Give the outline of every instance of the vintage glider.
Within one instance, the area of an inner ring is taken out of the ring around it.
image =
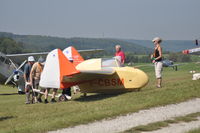
[[[112,93],[132,91],[139,89],[145,86],[148,82],[148,76],[142,71],[138,69],[131,67],[120,67],[118,62],[115,58],[107,59],[97,58],[99,59],[91,59],[83,61],[83,60],[76,64],[71,63],[65,55],[65,53],[58,49],[51,51],[47,56],[45,65],[41,75],[40,86],[46,88],[57,88],[62,89],[77,85],[79,86],[81,92],[86,93]],[[77,54],[71,57],[74,58],[81,58],[79,54]]]
[[[27,60],[28,56],[34,56],[35,58],[36,59],[40,57],[46,58],[46,57],[49,52],[30,53],[16,54],[5,54],[0,52],[0,83],[4,83],[3,82],[6,84],[11,81],[14,84],[18,86],[19,91],[23,91],[24,89],[24,85],[23,72],[22,68],[25,63],[26,63],[26,58]],[[86,50],[77,50],[83,55],[87,55],[93,53],[95,53],[103,51],[103,49],[90,49]],[[13,80],[13,76],[14,77],[17,76],[20,78],[17,81],[17,82]],[[71,50],[71,47],[67,47],[64,51],[66,51],[67,48],[70,53]],[[68,54],[69,57],[72,55]],[[21,65],[17,65],[20,64],[21,62]]]

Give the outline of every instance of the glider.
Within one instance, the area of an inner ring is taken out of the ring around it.
[[[56,49],[50,52],[47,56],[45,65],[43,71],[41,75],[40,86],[46,88],[53,88],[64,89],[75,85],[79,86],[81,92],[86,93],[111,93],[122,92],[133,91],[141,88],[145,86],[148,82],[148,76],[142,71],[136,68],[130,67],[120,67],[120,63],[114,58],[108,59],[100,58],[94,59],[84,60],[76,50],[75,48],[71,47],[72,53],[68,50],[62,52],[60,49]],[[71,59],[74,62],[70,62]]]

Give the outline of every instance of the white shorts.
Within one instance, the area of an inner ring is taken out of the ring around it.
[[[158,80],[158,78],[162,78],[162,77],[163,63],[161,62],[156,62],[154,63],[155,67],[155,75]]]

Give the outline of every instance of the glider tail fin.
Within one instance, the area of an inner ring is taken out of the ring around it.
[[[70,86],[69,83],[62,83],[63,77],[66,76],[70,76],[79,73],[79,72],[75,67],[66,57],[60,49],[56,49],[52,51],[47,55],[47,56],[44,68],[43,67],[43,71],[41,75],[40,85],[41,87],[50,88],[66,88]]]
[[[72,59],[74,66],[76,66],[80,63],[84,61],[83,57],[82,57],[74,47],[71,46],[63,50],[64,55],[68,58],[68,61],[69,59],[71,61]]]
[[[63,76],[67,76],[72,75],[80,72],[75,68],[75,67],[66,57],[61,50],[58,50],[58,54],[60,69],[60,76],[62,77]]]

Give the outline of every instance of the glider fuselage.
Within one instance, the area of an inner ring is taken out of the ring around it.
[[[92,80],[89,82],[83,83],[78,85],[80,86],[81,92],[86,93],[113,93],[133,91],[137,89],[139,89],[145,86],[148,82],[148,76],[142,71],[141,70],[129,67],[117,67],[112,69],[116,70],[114,71],[116,72],[112,75],[108,75],[98,79]]]

